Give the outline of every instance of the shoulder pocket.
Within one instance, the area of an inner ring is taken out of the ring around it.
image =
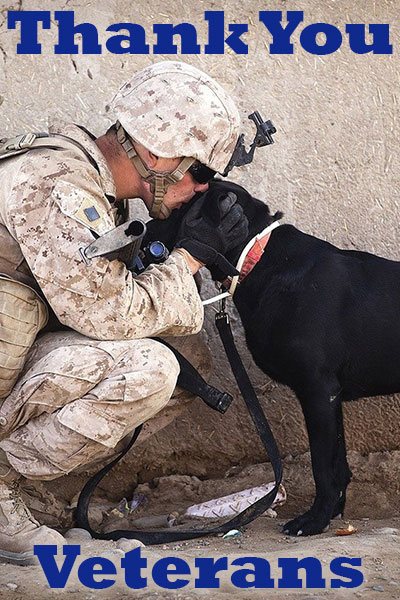
[[[105,233],[115,227],[114,219],[107,200],[88,189],[78,187],[68,182],[60,181],[54,187],[52,196],[62,212],[73,219],[99,235]]]
[[[96,236],[115,227],[112,214],[108,214],[102,203],[80,194],[75,197],[76,188],[71,188],[68,199],[65,194],[58,194],[60,190],[58,184],[53,193],[52,203],[48,215],[48,222],[40,236],[41,242],[31,267],[32,272],[39,282],[51,305],[53,299],[44,288],[43,282],[50,282],[52,290],[51,294],[55,294],[59,288],[91,298],[96,298],[108,266],[108,260],[104,258],[93,259],[88,266],[84,261],[80,251],[93,242]]]

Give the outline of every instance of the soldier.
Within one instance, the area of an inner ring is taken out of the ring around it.
[[[52,124],[48,138],[37,138],[26,152],[20,147],[0,162],[0,272],[5,274],[0,281],[0,403],[0,560],[29,565],[34,544],[63,544],[63,535],[35,520],[22,500],[19,487],[21,477],[37,481],[54,479],[115,455],[125,444],[139,424],[149,422],[140,435],[144,438],[169,422],[183,407],[174,394],[179,368],[172,351],[149,337],[195,335],[203,325],[203,309],[193,276],[207,261],[207,248],[227,250],[247,238],[247,223],[233,201],[222,203],[224,215],[232,216],[229,235],[225,226],[207,232],[207,247],[202,243],[204,229],[198,232],[191,227],[187,237],[198,241],[196,256],[185,248],[185,240],[163,264],[152,265],[135,279],[122,261],[98,257],[85,265],[81,250],[116,226],[117,205],[124,199],[141,197],[152,216],[162,219],[208,187],[208,181],[227,166],[238,140],[239,114],[232,100],[220,85],[200,70],[179,62],[161,62],[139,72],[115,94],[113,109],[119,121],[98,139],[79,126],[63,123]],[[47,320],[47,307],[43,298],[67,330],[52,331],[33,339]],[[198,363],[193,355],[199,349],[197,341],[188,357]]]

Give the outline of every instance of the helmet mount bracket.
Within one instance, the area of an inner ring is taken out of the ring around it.
[[[240,134],[231,158],[222,175],[226,177],[233,167],[239,167],[251,163],[254,157],[255,149],[261,147],[274,143],[272,135],[276,133],[276,129],[270,120],[264,121],[258,111],[255,111],[247,117],[255,123],[256,131],[253,141],[248,152],[246,149],[244,142],[244,134]]]

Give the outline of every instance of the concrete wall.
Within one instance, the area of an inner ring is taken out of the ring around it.
[[[110,24],[126,21],[142,24],[148,35],[148,43],[153,44],[152,23],[178,23],[186,21],[196,25],[201,45],[207,41],[207,25],[204,20],[204,10],[225,10],[226,23],[249,23],[249,33],[243,37],[249,45],[248,55],[237,55],[227,48],[224,55],[177,56],[207,71],[221,82],[237,100],[245,131],[252,132],[246,116],[255,109],[273,120],[278,130],[274,147],[258,151],[253,165],[234,172],[233,179],[247,187],[273,209],[285,211],[285,220],[306,232],[321,237],[343,248],[367,250],[395,260],[400,259],[398,214],[399,164],[399,40],[398,3],[394,0],[351,2],[347,0],[305,0],[288,4],[283,0],[212,2],[197,0],[167,2],[118,0],[46,1],[22,0],[13,4],[0,0],[0,95],[1,135],[46,128],[47,116],[58,116],[81,124],[100,135],[112,121],[108,105],[115,89],[137,69],[171,56],[150,55],[114,55],[104,49],[101,55],[55,55],[53,46],[57,39],[57,28],[54,19],[50,31],[40,31],[43,53],[35,56],[15,54],[20,31],[6,31],[6,10],[74,10],[76,23],[87,21],[97,25],[102,43],[110,36],[104,32]],[[141,448],[124,464],[143,480],[162,473],[187,472],[203,476],[222,472],[231,465],[264,460],[263,452],[253,433],[249,420],[239,398],[225,418],[213,414],[197,400],[193,409]],[[293,36],[295,46],[294,55],[269,55],[270,35],[257,17],[260,10],[304,10],[304,25],[321,21],[339,27],[343,34],[343,45],[336,53],[324,56],[314,56],[301,49],[298,31]],[[363,453],[400,448],[400,396],[390,398],[360,401],[346,408],[346,429],[349,447]],[[278,438],[283,455],[303,453],[307,447],[301,413],[292,392],[270,381],[254,367],[248,353],[243,349],[244,358]],[[357,55],[350,51],[345,30],[346,23],[389,23],[394,55]],[[213,327],[213,308],[207,308],[206,324],[215,361],[214,383],[231,391],[235,389]],[[244,348],[243,336],[237,316],[233,313],[237,341]]]

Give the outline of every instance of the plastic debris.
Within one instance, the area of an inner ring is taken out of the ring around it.
[[[344,536],[354,534],[358,531],[357,530],[353,525],[349,524],[347,524],[347,527],[342,529],[338,529],[335,531],[335,535],[338,536]]]
[[[129,506],[129,512],[130,514],[138,508],[147,504],[147,497],[142,493],[137,493],[135,494],[134,494]]]
[[[229,531],[221,537],[224,539],[227,539],[240,537],[240,536],[244,534],[241,531],[234,529]]]
[[[109,515],[122,518],[129,515],[140,507],[144,506],[147,502],[147,497],[142,493],[138,493],[133,495],[133,497],[130,503],[128,503],[127,499],[123,498],[116,507],[109,511]]]
[[[253,504],[272,490],[275,484],[272,482],[267,484],[251,488],[232,494],[188,507],[185,512],[185,516],[191,516],[215,519],[238,514]],[[270,508],[279,506],[285,503],[287,496],[284,487],[280,484],[277,496]],[[263,514],[271,515],[268,510]]]
[[[128,503],[126,498],[123,498],[116,507],[111,510],[109,514],[113,516],[122,518],[128,515],[130,511]]]

